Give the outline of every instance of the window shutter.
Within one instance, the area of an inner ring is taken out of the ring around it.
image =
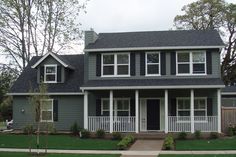
[[[96,57],[96,76],[101,76],[101,54],[97,54]]]
[[[166,75],[166,53],[165,52],[161,52],[160,56],[161,55],[160,61],[161,63],[160,62],[161,70],[161,75]]]
[[[207,74],[212,74],[212,52],[209,50],[207,50],[206,53],[206,63],[207,69],[206,67],[207,71]]]
[[[213,116],[213,107],[212,98],[207,98],[207,116]]]
[[[130,114],[131,116],[135,116],[135,99],[130,99]]]
[[[40,113],[41,115],[40,110],[40,102],[39,101],[35,102],[37,103],[35,110],[35,121],[38,122],[40,121]]]
[[[174,98],[172,99],[171,100],[171,101],[168,108],[170,109],[168,109],[169,111],[169,116],[176,116],[177,107],[176,103],[176,99]]]
[[[130,72],[131,76],[135,76],[135,53],[134,52],[130,54]]]
[[[176,52],[171,52],[171,75],[176,75]]]
[[[57,66],[57,82],[62,82],[61,77],[62,77],[61,74],[62,76],[61,71],[61,66],[59,66],[61,65]]]
[[[141,52],[143,53],[140,53],[140,75],[145,75],[145,65],[146,67],[145,62],[145,52]]]
[[[58,100],[55,100],[54,98],[53,103],[53,119],[54,123],[56,121],[58,121]]]
[[[96,99],[96,116],[101,116],[101,99]]]
[[[40,71],[39,82],[43,82],[44,80],[44,66],[40,66]]]

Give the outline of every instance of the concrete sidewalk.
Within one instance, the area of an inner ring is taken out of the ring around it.
[[[125,151],[114,150],[108,151],[110,150],[62,150],[52,149],[48,149],[48,153],[59,153],[78,154],[120,154],[125,156],[129,155],[130,156],[152,156],[156,156],[160,154],[236,154],[236,150],[217,151],[133,151],[129,150]],[[29,152],[29,149],[23,149],[5,148],[0,148],[0,152]],[[37,152],[37,150],[36,149],[32,149],[32,152]],[[44,152],[44,149],[40,149],[40,152]]]

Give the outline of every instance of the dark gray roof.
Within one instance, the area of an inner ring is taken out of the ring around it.
[[[133,32],[111,33],[101,33],[98,35],[98,39],[93,43],[89,44],[84,48],[87,49],[91,49],[110,48],[114,48],[147,47],[166,47],[183,46],[181,47],[188,46],[220,46],[224,45],[222,40],[219,35],[219,33],[215,30],[176,30],[172,31],[160,31],[138,32]]]
[[[231,93],[235,93],[236,91],[236,86],[227,86],[221,91],[224,92]]]
[[[82,87],[108,87],[121,86],[119,87],[126,86],[134,87],[137,86],[176,86],[193,85],[199,85],[199,88],[201,88],[201,85],[224,85],[221,79],[217,78],[184,78],[172,79],[168,78],[170,79],[130,79],[112,80],[91,80],[84,84]]]
[[[56,93],[71,92],[81,92],[80,87],[83,83],[84,77],[84,56],[82,55],[60,55],[60,58],[62,58],[70,63],[70,65],[74,67],[76,69],[70,70],[70,73],[68,78],[67,76],[65,83],[48,84],[48,92]],[[10,91],[10,93],[28,93],[30,89],[36,89],[38,88],[37,77],[37,69],[34,69],[30,67],[35,64],[41,57],[33,57],[29,64],[27,66],[17,80],[12,87]]]

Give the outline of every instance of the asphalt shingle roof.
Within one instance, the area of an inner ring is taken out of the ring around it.
[[[232,93],[235,92],[236,92],[236,86],[226,86],[222,91],[222,92],[226,92],[229,93],[227,92],[231,93],[232,91]]]
[[[101,33],[98,35],[98,39],[93,43],[89,44],[84,48],[86,49],[91,49],[114,48],[118,48],[151,47],[159,47],[190,46],[223,46],[224,44],[217,31],[215,30],[176,30],[172,31],[159,31],[137,32],[133,32],[111,33]]]

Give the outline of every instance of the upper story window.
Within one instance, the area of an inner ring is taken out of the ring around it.
[[[41,100],[41,104],[40,111],[41,122],[52,122],[53,120],[53,99],[43,99],[45,100]]]
[[[120,53],[118,54],[102,54],[102,76],[129,76],[130,74],[130,54],[128,53]]]
[[[196,51],[192,51],[194,52],[177,52],[176,68],[178,76],[179,75],[191,74],[195,75],[202,74],[206,74],[206,52]]]
[[[146,55],[146,76],[156,76],[160,75],[160,53],[158,52],[147,52]]]
[[[56,83],[57,81],[57,65],[45,65],[44,68],[45,68],[44,71],[44,82],[47,83]]]

